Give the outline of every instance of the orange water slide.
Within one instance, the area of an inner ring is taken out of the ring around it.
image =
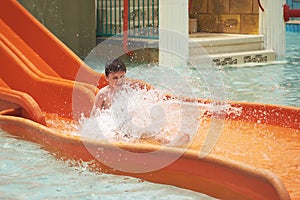
[[[64,129],[64,123],[60,123],[61,119],[76,122],[81,113],[88,115],[91,109],[97,89],[107,84],[102,74],[97,73],[87,66],[70,50],[31,15],[15,0],[1,1],[0,14],[0,128],[10,133],[41,144],[50,151],[54,151],[57,155],[66,156],[72,159],[78,159],[89,162],[93,161],[91,168],[101,172],[128,175],[155,182],[173,185],[204,193],[222,199],[290,199],[289,193],[278,176],[269,171],[216,155],[210,155],[203,159],[199,157],[199,152],[195,150],[199,145],[195,142],[195,148],[185,149],[166,147],[158,154],[146,154],[138,159],[134,156],[120,157],[124,150],[130,152],[143,153],[160,150],[161,146],[148,144],[107,143],[102,141],[96,141],[62,133]],[[243,107],[243,113],[239,115],[232,114],[227,116],[228,121],[246,122],[252,124],[259,120],[261,123],[279,126],[287,130],[292,129],[299,129],[299,124],[297,120],[293,120],[299,116],[299,109],[274,106],[242,103],[232,103],[232,107]],[[146,164],[151,166],[178,155],[178,159],[167,166],[153,172],[133,173],[120,170],[124,168],[137,168],[142,167]],[[118,165],[117,169],[105,165],[96,159],[92,152],[101,155],[105,151],[104,160]],[[54,128],[47,122],[53,118],[58,125]],[[83,75],[78,83],[78,71]]]
[[[86,99],[86,108],[82,107],[88,112],[90,109],[93,102],[94,94],[93,92],[80,85],[73,85],[70,83],[61,79],[61,81],[43,78],[34,73],[28,65],[30,63],[25,63],[12,51],[11,46],[4,44],[4,39],[5,38],[1,37],[0,44],[0,52],[3,58],[0,62],[1,67],[0,70],[0,77],[7,86],[14,90],[20,91],[29,94],[35,100],[40,107],[42,111],[47,112],[54,113],[58,113],[62,116],[69,117],[69,118],[73,117],[72,112],[72,96],[74,91],[79,91],[80,95],[82,95],[82,98]],[[89,101],[90,105],[87,105]]]
[[[77,95],[87,98],[86,102],[92,103],[94,96],[98,89],[92,85],[96,85],[100,88],[107,84],[103,74],[97,73],[87,66],[72,52],[16,1],[1,1],[0,11],[1,15],[0,24],[0,39],[2,56],[7,59],[1,59],[0,76],[7,86],[12,89],[21,91],[27,93],[34,98],[43,111],[48,112],[60,113],[62,116],[73,117],[72,112],[72,97],[75,89]],[[81,82],[75,83],[69,80],[75,80],[79,70],[81,74]],[[88,114],[91,106],[86,103],[86,108],[82,107],[84,112]],[[57,89],[51,90],[48,88],[55,88]],[[65,86],[61,88],[61,84]]]
[[[94,84],[98,82],[98,87],[100,88],[107,83],[106,82],[103,76],[97,73],[90,68],[68,48],[35,18],[15,0],[7,0],[1,1],[0,12],[1,19],[4,23],[8,24],[10,29],[15,33],[13,37],[17,36],[32,50],[30,51],[25,47],[18,44],[17,46],[21,51],[34,65],[39,67],[39,70],[47,74],[61,77],[65,79],[74,80],[76,79],[79,69],[81,70],[81,73],[85,75],[80,81]],[[15,38],[9,41],[19,43],[19,39]]]
[[[3,81],[4,80],[0,79],[0,115],[18,116],[22,117],[27,118],[43,125],[46,125],[45,119],[38,104],[37,104],[31,96],[23,92],[18,91],[10,89]]]

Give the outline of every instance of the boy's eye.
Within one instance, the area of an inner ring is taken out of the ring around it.
[[[118,77],[113,77],[114,80],[121,79],[122,79],[126,76],[122,76]]]

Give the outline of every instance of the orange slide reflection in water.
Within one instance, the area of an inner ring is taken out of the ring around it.
[[[11,0],[1,1],[0,15],[0,127],[7,132],[38,143],[59,156],[91,162],[91,168],[100,172],[128,175],[145,179],[154,182],[169,184],[208,194],[214,197],[225,199],[300,199],[299,188],[299,124],[300,108],[246,103],[230,102],[232,107],[242,108],[242,112],[238,115],[233,113],[227,115],[224,124],[223,130],[218,141],[211,154],[204,158],[199,158],[199,152],[202,147],[205,136],[212,120],[217,121],[222,119],[213,119],[209,115],[201,121],[198,132],[191,145],[186,151],[180,148],[165,147],[160,153],[155,155],[145,154],[143,158],[129,157],[120,157],[120,152],[113,147],[114,145],[130,152],[149,152],[161,149],[160,146],[147,143],[140,144],[114,143],[108,143],[81,138],[67,133],[73,129],[71,125],[76,124],[80,113],[89,114],[97,89],[94,85],[100,88],[107,84],[103,74],[97,73],[84,64],[81,60],[26,11],[17,1]],[[115,162],[121,167],[141,167],[145,162],[149,165],[162,162],[166,159],[180,155],[176,160],[166,167],[152,172],[134,173],[117,170],[105,165],[93,156],[87,146],[95,152],[100,154],[106,152],[104,156],[106,162]],[[83,76],[80,82],[74,82],[80,69]],[[80,102],[74,102],[73,93],[80,97]]]

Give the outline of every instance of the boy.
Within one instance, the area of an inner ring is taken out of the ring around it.
[[[113,100],[114,95],[120,90],[122,89],[122,85],[125,83],[126,65],[124,63],[121,59],[117,58],[107,62],[105,66],[105,73],[107,81],[108,81],[108,85],[101,89],[96,96],[92,114],[95,112],[95,109],[100,108],[101,110],[110,108],[111,105]]]
[[[104,87],[100,90],[96,96],[94,105],[91,114],[94,115],[97,109],[106,109],[110,108],[113,102],[113,98],[115,97],[116,93],[120,91],[125,83],[130,83],[129,85],[133,88],[141,88],[143,87],[151,90],[151,86],[142,83],[131,81],[125,79],[126,70],[126,66],[121,59],[117,58],[106,63],[105,68],[105,72],[106,78],[108,82],[108,85]],[[167,144],[171,146],[182,146],[189,143],[190,139],[188,135],[184,134],[183,136],[176,137],[174,141],[169,141],[162,139],[156,138],[153,140],[157,140],[157,142],[163,144],[163,143]],[[144,139],[149,140],[153,139],[155,136],[151,133],[148,135],[145,131],[145,133],[141,135],[140,139]],[[126,134],[123,136],[129,137],[131,134]]]

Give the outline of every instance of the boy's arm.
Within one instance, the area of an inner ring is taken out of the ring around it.
[[[91,116],[94,115],[95,115],[97,109],[102,109],[104,104],[105,98],[105,93],[104,95],[103,91],[99,91],[95,98],[95,101],[91,112]]]

